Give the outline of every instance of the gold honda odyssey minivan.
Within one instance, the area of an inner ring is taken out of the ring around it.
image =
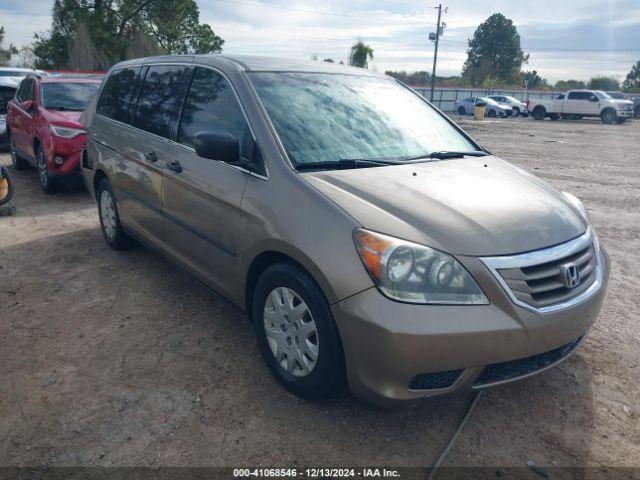
[[[370,71],[318,62],[221,55],[155,57],[124,62],[113,67],[83,117],[89,140],[81,162],[84,180],[96,199],[104,240],[115,249],[128,248],[134,239],[162,253],[247,312],[253,322],[260,351],[275,378],[294,394],[311,399],[327,397],[346,383],[355,394],[377,404],[391,404],[463,389],[480,389],[527,377],[556,365],[574,353],[601,310],[610,264],[580,200],[491,155],[422,97],[391,78]]]

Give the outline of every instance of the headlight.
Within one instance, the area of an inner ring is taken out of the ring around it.
[[[65,138],[70,139],[82,134],[86,134],[85,130],[81,129],[51,125],[50,128],[53,134],[57,136]]]
[[[356,247],[366,269],[379,290],[386,296],[394,300],[411,303],[428,304],[488,304],[488,300],[472,277],[460,263],[450,255],[428,247],[361,229],[357,229],[354,233]]]
[[[589,218],[588,213],[581,200],[580,200],[574,195],[564,191],[561,192],[564,196],[580,213],[587,223],[589,223]]]

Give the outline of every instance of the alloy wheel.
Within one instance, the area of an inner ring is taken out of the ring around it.
[[[319,349],[319,337],[316,324],[308,306],[296,292],[286,287],[278,287],[271,291],[266,300],[263,313],[264,327],[267,341],[271,351],[279,365],[288,373],[297,377],[304,377],[311,373],[318,361]]]
[[[112,196],[107,190],[103,190],[100,195],[100,214],[102,222],[102,226],[105,232],[110,239],[114,238],[116,234],[116,211]]]
[[[37,166],[39,175],[39,179],[42,186],[45,190],[48,188],[50,180],[49,175],[48,168],[46,164],[42,150],[37,150]]]

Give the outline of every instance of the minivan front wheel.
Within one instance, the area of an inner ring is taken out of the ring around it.
[[[104,239],[110,247],[116,250],[125,250],[132,246],[132,239],[124,231],[121,225],[115,197],[110,184],[106,178],[102,178],[99,183],[96,193],[101,229]]]
[[[272,374],[288,390],[298,396],[310,400],[314,400],[328,397],[335,393],[344,383],[344,361],[338,333],[329,306],[318,285],[305,271],[293,265],[282,263],[269,267],[261,276],[255,288],[252,305],[252,312],[259,349]]]

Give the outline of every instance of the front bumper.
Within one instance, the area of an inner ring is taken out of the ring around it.
[[[634,116],[634,111],[632,110],[618,110],[617,113],[618,116],[622,118],[633,118]]]
[[[373,403],[386,406],[464,389],[481,388],[519,379],[547,369],[563,360],[576,350],[584,336],[599,314],[605,293],[610,263],[606,252],[602,250],[603,273],[604,279],[601,288],[587,300],[569,309],[550,314],[542,315],[513,304],[505,295],[497,281],[479,261],[467,259],[465,265],[483,287],[491,304],[472,306],[419,305],[395,302],[386,298],[374,287],[333,305],[332,311],[343,341],[349,384],[353,393]],[[521,375],[504,376],[505,381],[484,381],[480,377],[486,367],[492,366],[493,370],[510,367],[512,360],[530,359],[533,366],[540,366]],[[416,377],[435,372],[443,375],[434,377],[436,388],[416,388]]]

